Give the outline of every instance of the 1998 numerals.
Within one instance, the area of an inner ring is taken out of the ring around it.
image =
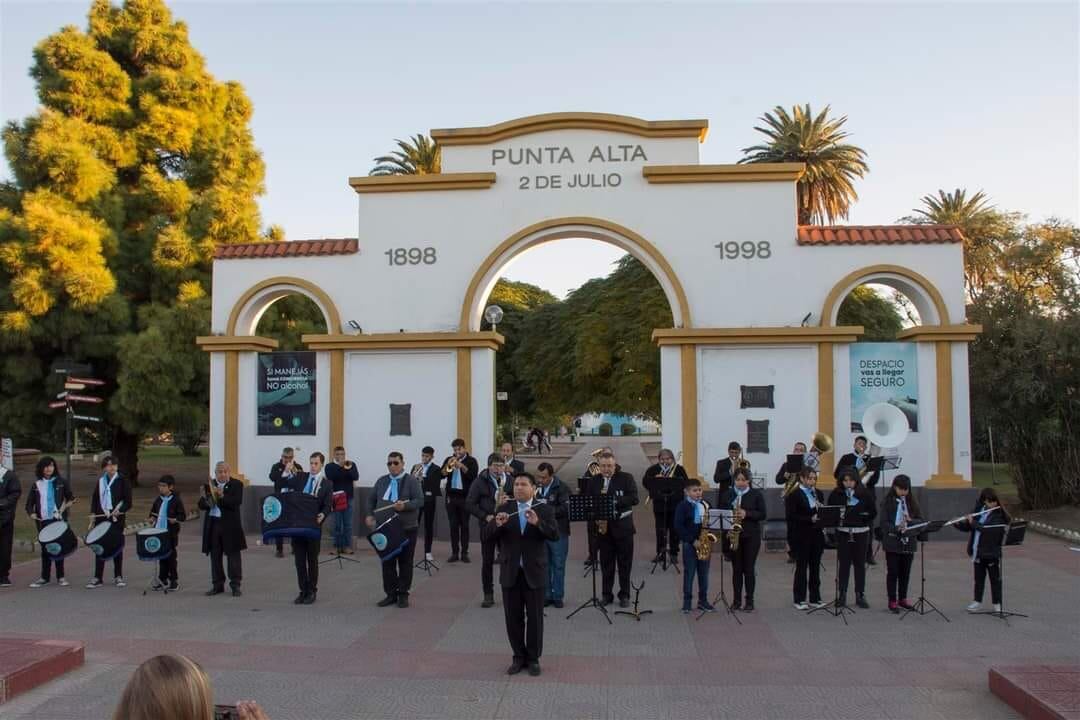
[[[761,241],[756,243],[751,241],[738,242],[734,241],[723,242],[714,246],[720,250],[720,255],[721,259],[767,259],[771,257],[771,244],[767,241]]]
[[[426,264],[431,265],[437,262],[436,248],[430,247],[421,248],[417,247],[411,248],[395,248],[389,249],[383,253],[387,256],[389,265],[393,266]]]

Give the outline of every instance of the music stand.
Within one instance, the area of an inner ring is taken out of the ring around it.
[[[720,530],[719,541],[721,546],[720,559],[720,589],[712,602],[712,606],[720,603],[739,625],[743,624],[741,620],[731,606],[726,596],[724,570],[724,561],[723,542],[726,531],[732,528],[733,519],[732,510],[728,509],[710,509],[706,521],[708,530]],[[694,621],[699,621],[708,611],[702,609]],[[691,551],[696,553],[696,549],[691,547]]]
[[[420,569],[427,572],[430,577],[432,568],[437,572],[441,569],[434,560],[429,560],[425,557],[414,565],[414,569]],[[437,535],[437,523],[438,513],[435,508],[437,508],[437,500],[432,509],[433,514],[432,533]],[[425,531],[425,543],[427,536]]]
[[[947,616],[929,600],[925,596],[925,585],[926,581],[925,570],[926,545],[929,533],[936,532],[946,525],[944,521],[928,521],[909,526],[902,534],[909,536],[914,535],[922,550],[920,560],[920,596],[911,608],[906,610],[901,617],[901,621],[913,612],[921,616],[935,612],[941,616],[947,622],[951,622]]]
[[[846,613],[855,614],[855,610],[846,605],[845,599],[841,599],[839,585],[839,551],[837,546],[836,552],[834,586],[834,601],[810,610],[807,614],[813,614],[819,611],[823,611],[830,615],[841,618],[847,626]],[[846,506],[840,505],[819,505],[815,510],[817,520],[812,524],[815,530],[835,529],[842,526]]]
[[[614,521],[618,516],[614,494],[591,495],[587,494],[569,495],[568,514],[570,522],[579,522],[590,523],[600,520]],[[609,624],[613,624],[609,614],[597,596],[596,572],[598,563],[598,554],[592,563],[590,569],[592,577],[592,596],[567,616],[567,620],[587,607],[593,607],[600,611]]]
[[[670,531],[668,524],[669,515],[668,511],[671,498],[677,494],[681,496],[684,490],[684,480],[680,478],[658,476],[650,479],[654,485],[654,490],[663,503],[662,509],[663,515],[662,535],[663,539],[663,548],[653,561],[650,574],[655,573],[658,565],[666,572],[670,564],[679,575],[680,571],[676,563],[669,561],[669,552],[668,547]]]
[[[1006,528],[1003,537],[1000,564],[1002,589],[1001,600],[1001,610],[983,611],[976,613],[994,616],[1008,623],[1008,618],[1013,616],[1027,618],[1029,615],[1007,611],[1005,603],[1006,599],[1005,590],[1006,586],[1005,565],[1005,546],[1018,546],[1022,544],[1026,534],[1027,521],[1016,521],[1008,524],[986,525],[982,529],[1001,528]]]

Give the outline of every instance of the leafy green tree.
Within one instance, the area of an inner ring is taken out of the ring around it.
[[[863,285],[855,288],[843,301],[838,311],[837,325],[863,325],[865,334],[859,339],[865,341],[888,341],[895,340],[897,333],[903,328],[903,322],[894,304],[874,291],[871,287]]]
[[[288,295],[273,303],[263,314],[256,329],[256,334],[262,337],[268,337],[279,341],[278,351],[297,351],[308,349],[301,340],[304,334],[325,334],[327,331],[325,319],[319,307],[308,297],[298,294]]]
[[[441,170],[441,150],[431,138],[422,134],[417,134],[406,141],[398,139],[395,141],[399,149],[386,155],[375,158],[376,166],[369,172],[370,176],[395,175],[416,175],[439,174]]]
[[[190,432],[206,428],[208,360],[192,341],[209,326],[210,265],[215,244],[258,241],[260,220],[256,199],[263,191],[264,165],[250,135],[251,104],[240,84],[216,80],[189,41],[186,24],[175,20],[163,0],[127,0],[120,6],[94,0],[86,30],[66,26],[36,45],[31,69],[41,106],[37,114],[3,128],[4,149],[15,180],[0,187],[0,342],[7,382],[0,411],[21,439],[54,440],[59,419],[42,408],[60,381],[50,368],[61,357],[91,364],[95,376],[105,379],[107,430],[123,471],[136,481],[138,441],[145,433],[166,430]]]
[[[814,116],[809,104],[800,106],[793,106],[790,113],[780,105],[760,118],[764,125],[753,128],[767,138],[765,143],[744,148],[741,163],[764,163],[801,162],[806,164],[806,172],[797,184],[798,202],[798,221],[799,225],[832,223],[839,218],[848,218],[850,206],[858,199],[854,186],[854,181],[869,172],[865,150],[846,142],[850,134],[841,129],[847,121],[846,117],[829,118],[829,106]]]

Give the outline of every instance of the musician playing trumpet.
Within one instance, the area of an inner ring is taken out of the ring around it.
[[[452,441],[452,454],[445,459],[441,467],[442,476],[446,478],[446,507],[449,523],[451,542],[451,555],[447,562],[455,564],[459,560],[469,563],[469,514],[465,503],[468,492],[479,471],[477,460],[467,453],[464,439],[458,438]]]
[[[332,513],[334,519],[333,530],[333,544],[335,553],[353,554],[353,525],[352,527],[355,484],[359,478],[358,469],[352,461],[348,460],[345,449],[341,445],[333,449],[332,460],[324,466],[325,478],[331,482],[332,502],[334,507],[341,506],[340,498],[344,497],[346,502],[343,509],[335,509]]]
[[[280,493],[291,484],[295,476],[303,472],[303,468],[295,459],[294,448],[286,447],[281,452],[280,461],[274,464],[269,471],[269,478],[273,485],[275,493]],[[283,537],[276,537],[275,542],[275,557],[284,558]]]
[[[653,562],[660,562],[662,556],[666,551],[669,562],[677,564],[680,541],[674,527],[674,516],[676,507],[683,499],[682,495],[688,477],[683,467],[679,464],[671,450],[665,448],[660,450],[657,463],[649,467],[645,472],[642,485],[649,494],[648,502],[651,502],[654,514],[656,537],[656,555]],[[658,479],[673,478],[681,482],[682,487],[674,494],[665,490],[665,486],[669,488],[673,483],[658,482]]]
[[[469,513],[478,519],[482,540],[481,545],[482,555],[481,580],[484,599],[480,607],[489,608],[494,605],[494,587],[493,568],[495,559],[496,539],[494,535],[485,540],[483,538],[484,527],[493,520],[496,510],[513,491],[512,483],[506,472],[503,457],[500,453],[491,453],[487,459],[487,468],[481,472],[469,489],[465,502],[465,506]]]
[[[729,538],[729,534],[725,533],[722,546],[732,563],[733,600],[731,604],[731,610],[754,611],[754,596],[756,581],[756,562],[760,549],[762,533],[760,524],[767,516],[765,498],[761,490],[752,487],[750,470],[738,467],[734,474],[732,488],[721,495],[718,507],[733,510],[733,519],[741,525],[737,547],[732,547]],[[742,595],[745,587],[745,603]]]
[[[853,452],[846,453],[839,458],[833,475],[839,484],[841,480],[841,473],[844,468],[853,468],[857,472],[860,482],[873,505],[877,506],[876,486],[879,482],[881,473],[880,469],[870,471],[869,464],[872,454],[868,451],[869,443],[867,437],[863,435],[857,435],[853,442]],[[867,543],[865,563],[869,565],[875,565],[872,543]]]
[[[720,493],[722,493],[731,487],[734,471],[739,468],[741,463],[744,462],[740,443],[733,441],[728,444],[728,456],[719,460],[716,465],[713,478],[713,482],[717,485]]]

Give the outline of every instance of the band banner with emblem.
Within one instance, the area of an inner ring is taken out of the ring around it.
[[[912,432],[918,431],[918,387],[916,347],[915,343],[893,342],[875,343],[862,342],[850,344],[851,432],[863,432],[861,421],[866,409],[877,403],[888,403],[894,405],[904,412]]]
[[[260,353],[258,357],[257,393],[258,435],[316,435],[316,353],[312,351]]]

